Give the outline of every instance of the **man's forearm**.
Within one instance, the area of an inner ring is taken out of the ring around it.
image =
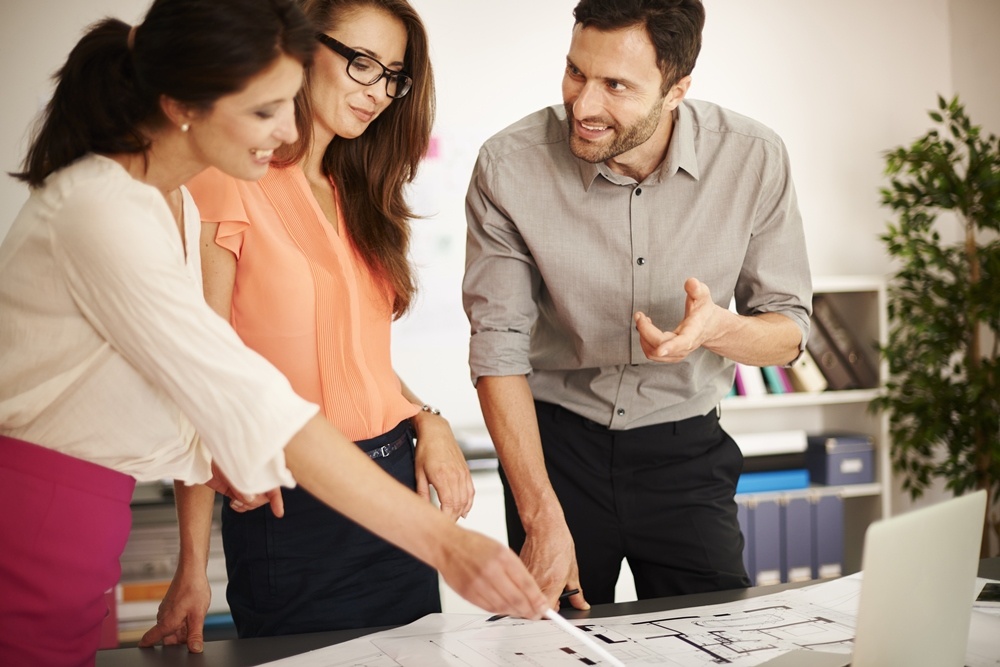
[[[716,335],[706,342],[704,347],[719,355],[744,364],[755,366],[784,365],[789,363],[797,357],[802,336],[800,329],[789,317],[776,313],[765,313],[754,316],[741,316],[721,308]]]
[[[548,477],[544,460],[533,399],[525,376],[480,377],[476,385],[485,421],[497,451],[499,459],[512,490],[521,520],[526,530],[531,530],[536,523],[556,519],[564,521],[562,510]]]

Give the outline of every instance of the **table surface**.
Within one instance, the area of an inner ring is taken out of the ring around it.
[[[160,647],[149,649],[128,648],[102,650],[97,653],[96,667],[120,667],[151,666],[164,667],[183,666],[250,667],[352,639],[387,628],[367,628],[275,637],[235,640],[206,641],[204,654],[191,654],[182,646]],[[786,584],[602,605],[596,605],[586,612],[565,609],[562,614],[571,619],[617,616],[724,603],[749,598],[816,583],[812,581],[793,584]],[[981,560],[979,571],[979,577],[1000,580],[1000,557]]]

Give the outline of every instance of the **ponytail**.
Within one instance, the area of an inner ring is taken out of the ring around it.
[[[48,175],[90,152],[111,154],[144,152],[149,143],[139,130],[139,124],[158,112],[157,95],[143,91],[136,77],[128,44],[130,26],[119,20],[107,18],[91,26],[69,55],[67,61],[55,76],[55,89],[41,119],[39,128],[23,162],[22,171],[11,175],[35,187],[40,186]]]
[[[51,174],[88,153],[114,154],[146,152],[151,144],[146,133],[166,121],[159,103],[162,95],[201,111],[208,111],[220,97],[242,90],[250,80],[285,54],[305,65],[310,63],[315,45],[315,29],[293,0],[154,0],[142,23],[134,31],[124,22],[109,17],[91,26],[55,76],[56,86],[22,166],[22,171],[11,175],[37,188]]]

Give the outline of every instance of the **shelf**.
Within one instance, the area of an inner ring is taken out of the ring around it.
[[[813,276],[813,283],[814,293],[837,293],[864,292],[881,293],[885,288],[885,278],[877,275],[841,275],[837,276]]]
[[[813,485],[808,488],[737,494],[737,500],[747,507],[761,507],[760,503],[783,505],[794,499],[821,499],[835,497],[843,500],[843,543],[842,572],[851,573],[860,570],[865,530],[873,522],[890,516],[890,500],[892,485],[888,418],[884,413],[871,411],[870,404],[883,393],[881,388],[872,388],[729,397],[721,401],[722,426],[731,434],[764,434],[795,430],[814,435],[828,433],[855,432],[871,436],[873,443],[872,462],[874,477],[872,483],[834,486]],[[888,371],[886,362],[878,357],[877,346],[885,344],[887,329],[885,277],[872,275],[813,276],[814,293],[828,295],[827,303],[837,316],[878,371],[878,377],[884,380]],[[775,508],[768,506],[762,516],[771,517]]]
[[[842,498],[878,497],[883,491],[881,483],[869,483],[867,484],[858,484],[834,486],[811,486],[807,488],[737,494],[736,499],[741,500],[751,499],[761,501],[804,497],[809,498],[827,496],[838,496]]]
[[[158,505],[168,505],[173,507],[173,488],[172,481],[155,481],[153,482],[139,482],[136,484],[131,503],[133,507],[139,506]]]
[[[735,396],[724,399],[721,404],[723,411],[730,410],[742,410],[768,408],[782,409],[791,407],[867,403],[871,401],[879,395],[879,389],[857,389],[851,390],[816,392],[797,392],[786,394],[748,397],[744,396]]]

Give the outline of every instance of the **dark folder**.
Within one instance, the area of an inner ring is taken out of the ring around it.
[[[813,578],[822,579],[841,576],[843,567],[843,551],[844,531],[843,500],[837,496],[821,496],[813,504],[813,545],[814,549]]]
[[[807,452],[791,452],[785,453],[749,456],[744,457],[742,473],[747,473],[808,468]]]
[[[749,573],[753,585],[758,586],[776,584],[781,582],[781,547],[780,508],[776,500],[763,500],[750,505],[749,520],[753,553],[751,561],[754,570]]]
[[[782,507],[782,579],[783,583],[806,581],[812,579],[812,545],[813,541],[812,518],[812,505],[806,497],[794,497],[787,500]]]
[[[812,320],[813,325],[807,343],[807,349],[826,379],[830,390],[842,390],[859,388],[859,382],[837,351],[834,343],[818,318],[814,316]]]
[[[848,367],[861,388],[873,388],[878,386],[878,378],[877,371],[858,339],[837,315],[830,302],[827,295],[823,294],[814,295],[813,304],[813,319],[824,331],[843,364]]]
[[[747,501],[737,499],[737,517],[741,532],[744,539],[743,558],[743,562],[748,575],[753,571],[751,556],[752,556],[751,535],[749,523],[749,510]]]

